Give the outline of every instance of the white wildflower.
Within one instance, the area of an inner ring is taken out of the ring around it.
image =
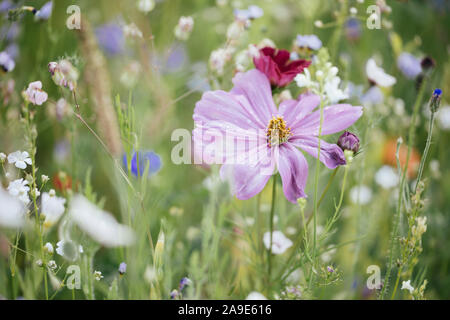
[[[247,300],[267,300],[267,298],[262,294],[258,292],[254,291],[252,292],[250,292],[246,299]]]
[[[96,281],[100,281],[103,277],[104,278],[101,271],[96,271],[98,270],[94,271],[94,278]]]
[[[22,178],[21,178],[10,182],[10,183],[7,189],[10,194],[11,195],[18,198],[20,200],[26,205],[30,202],[29,198],[28,193],[30,189],[28,186],[28,181],[27,181]]]
[[[412,294],[414,290],[414,288],[411,284],[411,280],[407,280],[409,281],[403,281],[402,284],[401,290],[407,290]]]
[[[144,13],[147,13],[153,10],[155,6],[155,1],[153,0],[139,0],[137,6],[138,6],[138,10]]]
[[[292,246],[292,241],[285,236],[281,231],[273,231],[272,238],[272,248],[271,250],[273,254],[283,254],[286,250]],[[263,241],[266,248],[269,249],[270,247],[271,237],[270,232],[266,232],[263,237]]]
[[[379,86],[384,87],[390,87],[396,83],[396,78],[386,73],[385,72],[382,68],[377,66],[375,60],[372,58],[367,61],[366,66],[366,73],[368,78]]]
[[[48,228],[54,225],[59,219],[65,210],[65,206],[66,199],[54,195],[54,189],[52,193],[44,192],[41,199],[41,211],[45,216],[44,227]]]
[[[394,187],[398,184],[399,178],[397,173],[394,168],[390,166],[384,165],[376,172],[375,176],[375,180],[378,185],[385,189],[389,189]]]
[[[77,194],[72,199],[69,209],[69,215],[79,227],[82,230],[95,240],[101,244],[108,247],[125,246],[130,245],[134,242],[135,238],[133,230],[127,226],[118,223],[114,217],[109,213],[100,209],[92,203],[87,200],[84,196]]]
[[[26,151],[16,151],[8,155],[8,161],[10,164],[14,164],[17,168],[22,169],[26,169],[27,165],[31,165],[32,163],[30,156],[29,158],[29,153]]]
[[[44,246],[44,250],[50,254],[53,254],[54,253],[54,249],[53,245],[49,242],[47,242]]]
[[[0,226],[11,228],[20,228],[24,226],[25,222],[25,207],[23,203],[19,200],[6,192],[0,184]]]

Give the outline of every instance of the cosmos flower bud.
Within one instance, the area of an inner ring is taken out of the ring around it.
[[[431,112],[433,112],[433,113],[437,111],[439,107],[442,93],[442,90],[438,88],[436,89],[435,89],[430,100],[429,107],[430,105]]]
[[[337,144],[344,151],[349,150],[355,152],[353,153],[357,153],[359,149],[360,145],[360,141],[358,137],[354,134],[350,132],[346,131],[339,137]]]

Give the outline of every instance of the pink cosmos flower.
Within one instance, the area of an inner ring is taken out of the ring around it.
[[[279,87],[283,87],[290,83],[296,75],[300,73],[311,64],[311,61],[301,60],[290,61],[290,53],[286,50],[280,50],[270,47],[266,47],[262,49],[261,48],[259,56],[254,58],[255,67],[260,71],[264,73],[270,81],[271,85]]]
[[[35,105],[41,105],[47,100],[48,96],[46,92],[42,90],[42,82],[40,81],[34,81],[36,82],[31,82],[28,86],[28,87],[24,94],[25,94],[26,99]]]
[[[230,177],[233,193],[241,200],[249,199],[261,191],[277,168],[281,176],[284,194],[289,201],[295,203],[297,199],[306,196],[304,191],[308,174],[308,164],[303,154],[298,148],[314,157],[318,155],[320,116],[320,110],[316,109],[320,103],[319,95],[303,94],[296,100],[284,100],[277,109],[273,101],[270,83],[266,76],[258,70],[254,69],[243,73],[238,73],[233,79],[234,88],[229,92],[219,90],[206,92],[196,105],[193,117],[195,124],[193,139],[196,157],[201,154],[202,160],[211,163],[211,154],[215,155],[215,163],[223,164],[220,171],[222,179]],[[362,114],[362,107],[355,107],[348,104],[338,104],[324,108],[324,117],[322,129],[322,135],[334,134],[351,126]],[[330,169],[346,163],[342,149],[336,145],[328,143],[322,140],[320,144],[320,160]],[[247,161],[235,161],[242,158]]]

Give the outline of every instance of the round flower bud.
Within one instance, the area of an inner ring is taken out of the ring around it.
[[[337,144],[343,151],[348,150],[352,151],[355,153],[359,152],[358,151],[360,146],[360,142],[358,137],[354,134],[350,132],[346,131],[339,137]]]

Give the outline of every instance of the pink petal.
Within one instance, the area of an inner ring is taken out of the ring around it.
[[[324,108],[324,117],[322,129],[322,135],[332,134],[346,129],[350,126],[357,120],[360,118],[363,112],[361,107],[355,107],[348,104],[337,104],[339,105],[334,105]],[[310,136],[313,135],[317,136],[319,134],[320,116],[320,110],[317,110],[299,121],[293,131],[294,135],[306,135]]]
[[[333,169],[340,165],[345,165],[346,163],[344,154],[341,148],[335,144],[331,144],[321,140],[320,145],[320,161],[325,164],[328,168]],[[295,136],[288,140],[290,141],[288,142],[300,148],[312,156],[317,158],[318,152],[318,143],[319,139],[316,137],[299,136]]]
[[[278,170],[281,176],[283,186],[283,190],[286,197],[291,203],[296,203],[297,199],[306,197],[304,191],[306,184],[308,173],[308,165],[305,158],[301,152],[289,143],[285,143],[279,147],[279,156],[277,159]]]
[[[260,119],[266,127],[273,114],[274,116],[277,112],[276,107],[273,101],[271,87],[268,79],[262,72],[256,69],[253,69],[244,73],[238,73],[233,79],[234,87],[230,93],[244,95],[249,103],[250,110],[249,111],[251,115]]]
[[[279,107],[279,112],[283,117],[287,124],[287,126],[293,129],[297,127],[299,122],[306,116],[310,114],[320,103],[320,98],[318,95],[310,94],[304,94],[299,96],[299,100],[287,100],[282,102]]]
[[[244,108],[249,106],[239,97],[230,93],[219,90],[220,91],[212,91],[204,93],[200,101],[197,102],[194,111],[193,118],[195,122],[201,122],[205,123],[216,120],[226,122],[240,127],[245,129],[250,128],[258,128],[257,119],[253,118]]]
[[[262,191],[275,169],[275,163],[267,153],[271,153],[267,149],[259,154],[261,157],[255,166],[247,165],[224,165],[221,167],[220,174],[222,178],[230,181],[232,192],[238,199],[243,200],[249,199]]]

